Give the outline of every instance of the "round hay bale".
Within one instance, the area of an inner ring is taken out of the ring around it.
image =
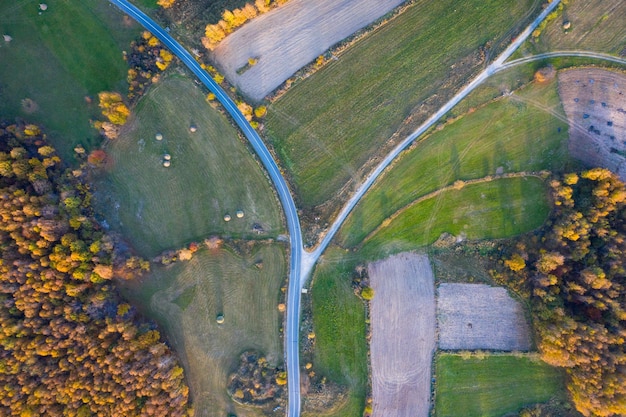
[[[46,11],[48,7],[47,4],[43,3],[39,4],[39,9],[43,11]]]
[[[171,155],[169,154],[164,154],[163,159],[166,161],[170,161],[171,159]]]
[[[155,138],[157,141],[161,141],[163,139],[163,135],[161,133],[157,133],[155,136]]]
[[[224,221],[229,222],[231,220],[231,216],[229,214],[225,214],[224,217]]]
[[[169,160],[165,160],[163,163],[163,166],[166,167],[170,167],[171,163]]]
[[[225,319],[224,320],[224,315],[221,313],[216,316],[216,322],[219,324],[223,324]]]
[[[236,217],[239,218],[243,218],[244,216],[244,212],[242,210],[238,210],[236,213]]]
[[[189,129],[191,133],[195,133],[197,131],[197,127],[195,125],[191,125]]]
[[[563,24],[563,29],[567,30],[571,28],[571,22],[569,21],[565,21]]]

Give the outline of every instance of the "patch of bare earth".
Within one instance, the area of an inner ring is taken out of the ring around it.
[[[429,416],[431,387],[431,363],[435,345],[435,313],[434,278],[427,255],[411,253],[403,253],[368,265],[370,284],[375,292],[370,311],[372,335],[370,348],[371,356],[373,395],[373,417],[425,417]]]
[[[559,92],[569,123],[569,148],[572,155],[590,166],[598,166],[606,168],[618,174],[622,180],[626,180],[626,75],[608,70],[593,68],[566,70],[558,74]]]
[[[503,287],[493,287],[482,284],[461,284],[441,283],[438,288],[437,311],[439,338],[439,348],[445,350],[471,350],[480,349],[506,351],[527,351],[531,348],[529,328],[521,305],[509,295]]]
[[[292,0],[286,4],[254,19],[224,39],[214,51],[214,58],[227,79],[246,95],[254,100],[260,100],[279,86],[299,69],[313,60],[333,45],[376,20],[402,3],[403,0]],[[248,64],[249,58],[255,58],[258,63],[244,71],[240,71]]]

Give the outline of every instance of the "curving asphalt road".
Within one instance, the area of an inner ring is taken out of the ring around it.
[[[114,5],[134,19],[152,33],[184,63],[216,97],[240,128],[248,140],[267,171],[276,189],[285,214],[290,240],[290,266],[285,339],[285,354],[287,366],[289,401],[288,417],[299,417],[301,400],[300,395],[299,340],[300,307],[301,289],[299,275],[303,249],[300,225],[295,204],[286,183],[276,163],[258,134],[250,125],[236,105],[224,91],[185,49],[163,29],[144,13],[126,0],[108,0]]]
[[[497,72],[505,65],[504,63],[531,34],[534,30],[545,18],[551,12],[558,6],[561,0],[553,0],[528,27],[524,29],[510,45],[487,67],[412,133],[393,149],[369,175],[345,205],[329,229],[320,243],[313,252],[305,252],[302,261],[302,269],[300,278],[303,285],[315,264],[351,211],[369,188],[393,160],[417,138],[425,132],[457,104],[490,76]]]

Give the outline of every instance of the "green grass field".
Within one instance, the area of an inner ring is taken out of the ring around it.
[[[277,244],[257,244],[248,254],[239,255],[227,248],[211,251],[203,249],[196,253],[191,261],[177,263],[170,267],[157,267],[139,283],[126,283],[125,294],[144,314],[158,322],[173,347],[182,359],[197,416],[223,417],[230,413],[249,416],[264,415],[258,410],[236,406],[226,393],[227,377],[239,363],[239,355],[245,350],[254,349],[263,353],[271,364],[282,365],[282,346],[279,330],[283,319],[277,308],[287,271],[284,248]],[[225,322],[219,326],[216,321],[217,314],[224,314]],[[254,265],[261,259],[264,267],[259,268]]]
[[[313,310],[313,322],[316,339],[314,365],[316,370],[333,382],[349,388],[348,399],[340,409],[327,416],[338,417],[349,417],[362,415],[368,378],[367,342],[365,336],[365,312],[363,302],[355,296],[351,287],[351,275],[356,263],[341,250],[330,248],[325,254],[323,259],[316,269],[311,293]]]
[[[259,237],[276,236],[282,229],[279,207],[272,188],[262,169],[226,118],[207,104],[202,90],[189,79],[179,76],[172,76],[160,81],[141,99],[119,138],[110,142],[105,149],[111,160],[110,166],[97,182],[95,198],[98,206],[113,229],[123,232],[142,256],[153,256],[166,249],[177,248],[188,242],[205,238],[210,234],[220,234],[241,238],[259,238],[252,230],[253,224],[260,224],[266,232]],[[171,167],[162,167],[163,156],[166,152],[171,155]],[[235,216],[236,210],[243,210],[245,215],[241,220]],[[227,223],[222,219],[227,212],[233,219]],[[192,123],[198,127],[194,134],[188,130]],[[162,142],[154,139],[157,132],[163,135]]]
[[[567,123],[554,116],[551,111],[564,118],[555,82],[544,86],[531,85],[513,95],[488,104],[446,126],[406,151],[380,178],[357,205],[340,232],[339,241],[343,246],[356,246],[386,218],[415,199],[452,183],[458,179],[466,180],[495,174],[499,166],[506,172],[547,170],[560,171],[572,163],[567,150]]]
[[[570,0],[559,17],[549,23],[536,41],[527,41],[515,56],[562,50],[579,50],[609,53],[615,55],[626,55],[626,31],[623,26],[626,18],[626,3],[622,1],[590,0]],[[567,30],[563,29],[563,24],[567,20],[572,26]]]
[[[536,362],[526,357],[517,357],[509,355],[489,355],[483,359],[474,358],[464,359],[460,355],[446,354],[438,354],[436,360],[436,388],[435,417],[499,417],[507,413],[516,411],[529,404],[545,402],[556,396],[562,396],[564,392],[564,376],[560,371],[541,362]]]
[[[122,17],[107,1],[93,0],[47,1],[48,9],[38,14],[38,1],[0,1],[0,34],[8,34],[14,38],[10,43],[0,40],[0,117],[11,119],[18,117],[43,125],[52,142],[66,160],[72,160],[74,146],[79,143],[89,147],[99,142],[98,133],[89,125],[89,119],[99,115],[96,93],[103,90],[114,90],[125,91],[127,66],[122,57],[122,50],[127,48],[131,40],[139,34],[139,27],[133,23],[124,23]],[[36,109],[25,109],[21,101],[28,98],[36,102]],[[86,95],[96,99],[91,105],[85,102]]]
[[[284,164],[293,178],[303,207],[308,208],[321,204],[336,194],[339,189],[350,180],[358,180],[357,172],[373,155],[378,154],[391,136],[402,126],[405,119],[419,108],[424,100],[434,94],[452,94],[478,67],[466,61],[487,41],[509,40],[512,22],[521,22],[533,4],[533,1],[507,2],[500,0],[471,0],[463,2],[444,0],[437,2],[420,1],[391,22],[353,46],[337,60],[292,88],[289,92],[269,107],[266,123],[268,135]],[[456,74],[456,81],[450,85],[450,77]]]
[[[462,190],[447,190],[437,196],[408,207],[387,226],[380,229],[370,238],[365,241],[363,251],[368,258],[419,248],[434,243],[444,231],[456,236],[464,235],[469,239],[490,239],[510,237],[538,228],[546,219],[550,209],[544,184],[542,180],[530,176],[530,178],[518,178],[500,179],[485,183],[466,185]]]

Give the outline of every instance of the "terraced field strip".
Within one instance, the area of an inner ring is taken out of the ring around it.
[[[129,284],[127,295],[135,303],[139,305],[143,313],[157,321],[165,330],[168,339],[182,359],[191,389],[196,416],[207,417],[221,417],[230,413],[249,416],[261,416],[266,415],[259,409],[237,406],[227,394],[226,389],[229,375],[239,363],[239,356],[244,350],[253,349],[260,351],[272,365],[281,365],[283,360],[280,332],[282,317],[277,308],[281,288],[286,278],[287,268],[283,246],[276,244],[258,244],[248,253],[238,255],[228,248],[213,250],[201,249],[190,261],[177,263],[169,267],[156,267],[143,282]],[[224,315],[224,324],[218,324],[215,319],[219,313]],[[262,268],[256,266],[262,261]]]
[[[266,122],[268,135],[293,179],[304,208],[318,206],[336,195],[346,184],[358,184],[363,173],[372,167],[367,163],[376,155],[382,155],[392,148],[389,139],[401,128],[408,133],[436,107],[435,102],[444,102],[484,64],[478,51],[480,46],[507,37],[511,22],[522,22],[532,7],[532,0],[510,3],[499,0],[458,2],[446,0],[438,2],[418,2],[392,21],[353,46],[335,62],[325,67],[297,85],[269,107]],[[426,109],[421,106],[430,96],[432,103]],[[409,117],[419,111],[420,115],[403,124]]]
[[[371,287],[376,291],[371,306],[372,337],[370,345],[374,417],[428,417],[430,408],[431,380],[431,363],[435,347],[435,309],[434,278],[428,257],[422,254],[402,253],[368,265],[368,273]]]
[[[135,248],[145,256],[153,256],[166,249],[175,249],[194,240],[201,240],[212,234],[251,238],[274,236],[282,230],[279,207],[270,183],[259,166],[226,118],[207,104],[203,93],[191,80],[178,76],[163,79],[142,99],[117,140],[111,141],[105,149],[109,156],[110,166],[99,180],[96,190],[96,200],[112,228],[124,232]],[[171,157],[169,168],[163,166],[165,154]],[[223,221],[226,214],[232,216],[229,222]],[[243,214],[242,219],[235,215],[240,209]],[[162,134],[162,139],[157,141],[156,134]],[[190,131],[192,124],[196,129],[195,133]]]
[[[99,91],[115,89],[125,92],[127,66],[123,59],[122,52],[139,33],[138,25],[129,20],[125,21],[105,2],[96,0],[50,2],[46,11],[39,10],[39,2],[27,1],[0,1],[0,34],[13,37],[9,43],[0,38],[0,116],[10,119],[20,117],[44,127],[56,148],[67,163],[74,160],[73,148],[79,143],[88,148],[100,140],[96,130],[91,127],[89,120],[99,115],[96,95]],[[85,100],[86,95],[95,98],[95,102],[88,104]],[[25,99],[33,100],[30,105]]]
[[[551,170],[560,171],[572,163],[567,146],[567,123],[554,116],[553,111],[565,120],[557,89],[557,83],[554,81],[546,85],[531,85],[515,93],[515,97],[505,97],[473,110],[412,146],[382,175],[358,204],[348,218],[338,237],[340,245],[353,246],[358,244],[387,218],[421,197],[461,180],[466,181],[502,172]],[[516,97],[531,99],[542,104],[544,108],[519,102]]]
[[[438,354],[436,360],[436,374],[435,417],[499,417],[519,410],[525,405],[544,402],[555,396],[563,396],[565,391],[564,376],[561,371],[542,362],[524,356],[502,355],[488,355],[484,358],[471,357],[467,358],[453,354]]]
[[[542,180],[532,177],[526,178],[505,178],[483,183],[469,185],[459,190],[448,190],[435,197],[412,206],[369,238],[363,245],[363,250],[366,256],[383,256],[387,253],[416,249],[433,243],[444,232],[467,239],[490,239],[514,236],[534,229],[542,225],[549,212],[546,189]]]

